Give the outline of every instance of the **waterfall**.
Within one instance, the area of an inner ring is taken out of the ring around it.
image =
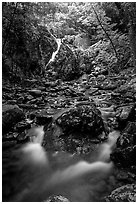
[[[46,67],[51,63],[49,62],[54,62],[55,58],[58,53],[59,50],[62,43],[62,40],[60,38],[56,38],[49,30],[50,35],[54,38],[57,44],[57,46],[58,46],[56,51],[54,52],[53,53],[51,58],[47,64]]]
[[[56,56],[60,48],[61,44],[62,44],[61,39],[56,39],[57,44],[58,46],[56,51],[54,52],[53,53],[51,58],[48,63],[49,65],[50,62],[54,62]]]
[[[89,191],[92,197],[91,200],[94,201],[101,196],[101,190],[107,190],[101,186],[101,182],[108,177],[111,173],[113,168],[113,164],[110,160],[110,155],[115,146],[116,141],[120,134],[117,130],[109,133],[107,142],[101,144],[99,148],[99,152],[96,158],[95,162],[91,163],[84,161],[80,161],[63,168],[59,166],[57,169],[53,169],[51,162],[47,154],[41,145],[44,132],[41,128],[36,128],[36,136],[33,141],[25,145],[20,149],[16,153],[16,157],[19,157],[19,161],[15,163],[17,166],[20,170],[14,173],[20,173],[20,180],[16,185],[14,182],[15,188],[21,190],[8,201],[16,201],[20,202],[33,201],[38,202],[48,199],[49,195],[58,194],[64,195],[68,198],[74,201],[89,201]],[[89,175],[91,183],[89,185],[86,179]],[[81,184],[83,180],[83,185]],[[85,198],[87,200],[82,200]]]

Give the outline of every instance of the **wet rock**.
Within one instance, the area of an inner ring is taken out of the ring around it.
[[[25,97],[21,96],[17,99],[17,103],[23,103],[24,99],[24,98]]]
[[[52,117],[48,115],[43,113],[40,113],[36,115],[36,123],[39,125],[44,125],[48,124],[52,121]]]
[[[2,129],[3,133],[5,133],[9,131],[15,124],[19,122],[25,118],[25,114],[23,113],[22,109],[20,109],[16,104],[15,106],[9,105],[11,106],[7,105],[5,106],[3,106],[2,119]]]
[[[36,88],[38,88],[38,90],[45,91],[46,87],[44,86],[40,86]]]
[[[17,143],[25,143],[30,141],[30,139],[28,135],[24,132],[20,133],[19,133],[17,137]]]
[[[95,69],[94,70],[93,75],[97,77],[100,75],[103,75],[104,76],[109,74],[108,70],[106,69],[101,68],[97,66],[93,68]]]
[[[56,196],[50,196],[49,199],[48,199],[45,201],[43,202],[70,202],[68,199],[60,195]]]
[[[134,147],[128,147],[123,149],[119,148],[115,148],[117,149],[114,151],[115,152],[111,154],[111,160],[113,160],[115,164],[121,167],[127,167],[127,168],[132,166],[135,165],[136,165],[136,146],[132,146]]]
[[[51,81],[47,82],[44,83],[45,87],[55,87],[57,84],[57,82],[49,82]]]
[[[13,146],[16,146],[17,142],[16,140],[11,140],[13,141],[3,141],[2,144],[2,151],[4,151],[6,149],[13,148]],[[3,153],[4,155],[4,152]]]
[[[38,108],[37,105],[27,104],[18,104],[20,108],[27,109],[37,109]]]
[[[108,75],[109,73],[107,69],[102,69],[100,72],[101,75]]]
[[[15,100],[8,100],[8,103],[13,105],[18,103],[17,102],[16,100]]]
[[[29,94],[26,98],[26,100],[28,100],[29,101],[34,99],[34,97],[30,95]]]
[[[105,198],[105,201],[108,202],[136,202],[136,185],[134,184],[129,184],[122,186],[118,188],[113,191],[112,192],[109,196]]]
[[[81,79],[79,79],[81,83],[85,81],[87,82],[89,78],[90,77],[86,74],[84,74],[79,78]]]
[[[116,173],[116,177],[117,183],[121,184],[120,183],[123,185],[127,184],[131,184],[135,182],[136,180],[136,175],[133,171],[133,173],[129,171],[127,170],[129,169],[125,169],[121,168],[123,169],[118,168]]]
[[[98,75],[97,80],[99,81],[103,81],[107,78],[105,76],[101,74],[102,75]]]
[[[9,92],[10,93],[11,92],[11,88],[9,87],[2,87],[2,91]]]
[[[20,122],[15,126],[15,130],[18,132],[22,132],[26,129],[27,129],[31,128],[31,124],[26,122]]]
[[[73,78],[77,78],[79,70],[78,71],[78,66],[76,62],[76,58],[75,55],[68,45],[64,44],[61,44],[59,51],[55,58],[55,61],[50,63],[52,64],[48,65],[48,67],[52,67],[53,70],[54,68],[55,72],[56,70],[57,76],[55,76],[55,77],[60,79],[69,81],[75,79]]]
[[[83,132],[86,134],[88,133],[90,137],[95,137],[102,133],[104,130],[104,126],[100,111],[98,110],[94,104],[90,104],[92,105],[83,105],[75,107],[69,110],[60,116],[56,121],[59,126],[63,129],[63,132],[67,135],[72,132]]]
[[[92,88],[88,90],[88,93],[90,96],[97,92],[98,92],[98,88]]]
[[[135,167],[136,163],[136,126],[135,122],[129,122],[125,129],[122,131],[121,135],[118,139],[116,144],[116,148],[111,155],[111,158],[115,163],[116,164],[122,167],[127,167],[129,168],[134,165]]]
[[[70,88],[69,88],[64,91],[64,95],[72,97],[74,97],[78,96],[78,95],[74,89]]]
[[[136,85],[135,80],[133,83],[133,80],[129,82],[127,81],[128,82],[120,86],[118,86],[118,88],[114,91],[121,94],[123,98],[132,98],[134,100],[135,99],[136,91]]]
[[[2,142],[9,141],[10,142],[11,141],[15,141],[18,135],[18,133],[17,132],[13,133],[14,132],[9,132],[3,136],[2,141]]]
[[[131,105],[133,104],[126,106],[125,106],[120,109],[122,109],[118,117],[117,116],[118,125],[119,123],[119,128],[122,129],[126,126],[128,121],[136,121],[136,104]]]
[[[42,95],[42,94],[41,90],[36,89],[33,89],[28,91],[32,96],[38,97]]]
[[[125,129],[123,130],[121,136],[118,138],[117,143],[117,147],[121,147],[124,148],[129,146],[133,146],[136,145],[136,123],[134,122],[129,122]]]
[[[30,86],[36,83],[38,81],[35,79],[24,79],[23,83],[25,84],[23,85],[27,85]]]
[[[19,108],[18,105],[17,105],[5,104],[7,105],[3,105],[2,108],[2,112],[5,112],[12,109],[18,109]]]
[[[101,84],[99,88],[103,90],[113,90],[117,88],[118,84],[112,84],[104,85],[106,84]]]
[[[37,104],[37,100],[38,99],[35,98],[31,99],[31,100],[27,102],[27,106],[29,104],[33,104],[37,105],[36,102]]]

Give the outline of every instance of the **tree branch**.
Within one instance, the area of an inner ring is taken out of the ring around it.
[[[107,36],[110,41],[114,51],[117,59],[119,60],[117,52],[113,43],[109,35],[103,26],[100,20],[96,11],[94,7],[92,5],[92,8],[100,25]]]

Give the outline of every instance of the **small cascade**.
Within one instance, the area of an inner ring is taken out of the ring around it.
[[[54,52],[53,53],[51,58],[47,64],[46,67],[51,63],[49,62],[54,62],[55,58],[59,51],[60,47],[62,43],[62,40],[61,39],[57,39],[54,37],[56,41],[58,46],[56,51]]]
[[[95,202],[95,199],[99,198],[101,191],[101,181],[107,178],[111,173],[113,169],[113,164],[110,160],[110,155],[116,144],[116,141],[120,134],[118,131],[114,131],[109,134],[107,142],[101,144],[99,148],[99,152],[96,158],[95,162],[91,163],[84,161],[80,161],[70,165],[65,168],[59,166],[56,170],[52,168],[50,159],[49,159],[48,155],[45,151],[41,145],[43,136],[44,136],[44,132],[41,127],[35,129],[37,135],[32,142],[25,145],[16,153],[20,159],[16,165],[18,165],[18,168],[26,172],[22,172],[25,177],[24,179],[21,174],[21,179],[25,180],[22,184],[18,184],[20,188],[20,192],[13,196],[13,198],[9,201],[16,201],[20,202],[33,201],[38,202],[48,199],[49,196],[54,194],[55,195],[60,193],[62,195],[69,196],[69,199],[76,201],[86,201],[82,199],[85,197],[87,202],[89,196],[88,193],[90,187],[92,196],[91,200]],[[88,185],[88,181],[85,178],[89,176],[92,183]],[[81,182],[84,178],[86,184],[83,187]],[[27,185],[29,181],[29,186]],[[83,196],[81,195],[83,191]]]
[[[61,39],[56,39],[56,41],[58,45],[57,50],[54,52],[53,53],[51,59],[50,58],[49,63],[54,61],[57,54],[60,48],[61,44],[62,44]]]

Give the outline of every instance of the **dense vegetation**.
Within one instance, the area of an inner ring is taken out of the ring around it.
[[[76,69],[75,73],[81,74],[87,72],[91,72],[93,68],[93,62],[102,67],[107,69],[111,72],[117,72],[130,66],[135,66],[136,50],[135,46],[136,32],[136,7],[135,2],[129,3],[122,2],[100,3],[88,3],[80,2],[58,3],[47,2],[43,3],[39,2],[35,3],[27,2],[3,2],[3,25],[2,29],[3,45],[2,44],[3,52],[3,75],[18,77],[31,76],[32,72],[38,75],[46,73],[46,66],[53,53],[57,48],[55,39],[60,38],[74,50],[76,61]],[[58,69],[53,71],[59,71]]]
[[[4,202],[50,202],[66,201],[73,202],[136,202],[136,2],[130,2],[52,2],[2,2],[2,9],[2,78],[2,196]]]

